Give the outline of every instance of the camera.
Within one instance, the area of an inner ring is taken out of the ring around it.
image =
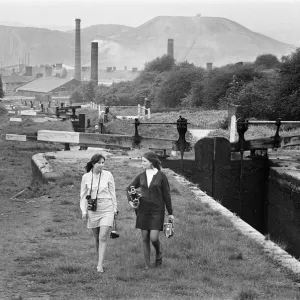
[[[130,190],[128,191],[130,198],[129,202],[130,202],[132,203],[128,203],[135,209],[137,209],[139,205],[140,202],[141,194],[137,192],[137,191],[134,186],[130,186]]]
[[[96,211],[97,209],[97,199],[93,199],[92,200],[91,195],[87,195],[86,198],[88,204],[87,209],[91,211]]]
[[[174,234],[174,226],[173,222],[169,220],[169,222],[165,223],[164,224],[163,231],[166,237],[169,238],[173,236]]]

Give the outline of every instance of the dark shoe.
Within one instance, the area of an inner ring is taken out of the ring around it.
[[[162,265],[162,252],[160,252],[158,256],[156,258],[155,262],[155,266],[158,267]]]

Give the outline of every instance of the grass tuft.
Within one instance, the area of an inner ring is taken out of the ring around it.
[[[248,289],[244,291],[244,290],[239,293],[235,299],[238,300],[253,300],[258,299],[258,295],[256,291],[253,291]]]
[[[235,253],[230,255],[229,258],[229,260],[243,260],[243,255],[240,251],[239,253]]]
[[[81,269],[80,267],[75,265],[69,264],[64,264],[56,268],[57,271],[62,273],[65,274],[71,274],[78,273]]]

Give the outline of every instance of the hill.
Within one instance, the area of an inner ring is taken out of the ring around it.
[[[206,62],[211,62],[215,65],[222,65],[239,61],[253,61],[259,54],[270,53],[280,57],[291,52],[294,47],[258,33],[253,32],[241,25],[228,19],[216,17],[202,17],[198,15],[194,17],[184,17],[162,16],[156,17],[135,28],[121,25],[110,24],[106,25],[95,25],[81,30],[82,52],[82,65],[90,65],[90,44],[94,39],[99,41],[99,67],[114,66],[121,70],[125,66],[142,68],[145,62],[167,53],[167,39],[174,38],[174,52],[176,61],[182,61],[186,60],[200,66],[204,66]],[[0,46],[0,55],[4,66],[18,64],[20,58],[24,58],[25,53],[30,52],[30,61],[31,65],[61,62],[70,65],[74,65],[74,47],[75,41],[74,30],[68,32],[28,27],[20,27],[0,26],[0,38],[2,42]]]

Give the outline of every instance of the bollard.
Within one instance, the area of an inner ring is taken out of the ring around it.
[[[90,128],[91,127],[90,120],[91,119],[87,119],[87,124],[86,128]]]
[[[177,121],[177,130],[179,134],[179,138],[178,141],[174,142],[176,143],[176,151],[180,151],[181,155],[181,172],[183,172],[183,156],[185,151],[190,151],[191,145],[185,139],[185,135],[187,131],[187,119],[183,118],[184,117],[179,116],[179,118]]]
[[[103,127],[104,127],[103,123],[103,119],[101,119],[103,118],[99,119],[100,132],[102,135],[103,131]]]

